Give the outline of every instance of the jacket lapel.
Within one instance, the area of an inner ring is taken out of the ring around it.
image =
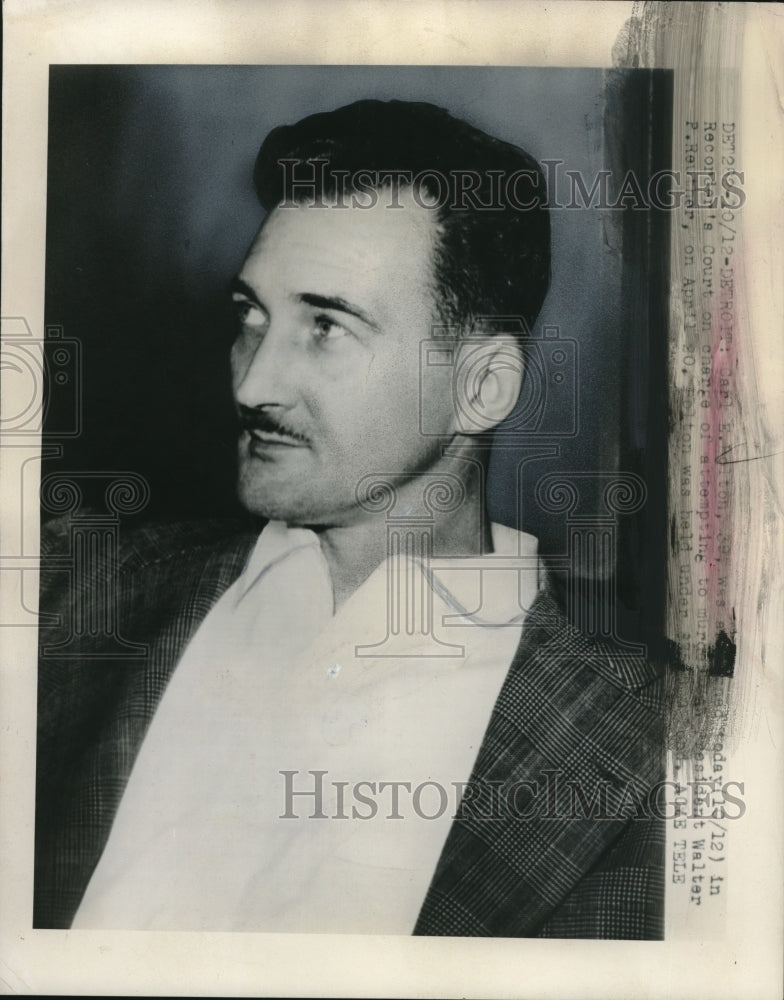
[[[541,593],[526,621],[522,640],[498,698],[458,814],[453,823],[413,933],[449,935],[531,936],[623,831],[638,802],[645,803],[651,785],[660,778],[662,737],[660,717],[656,708],[659,672],[640,658],[603,643],[592,642],[571,627],[551,596]],[[597,795],[593,813],[589,801]]]

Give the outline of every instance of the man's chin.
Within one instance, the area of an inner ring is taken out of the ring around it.
[[[238,500],[247,511],[255,516],[270,520],[281,521],[291,525],[302,526],[324,523],[324,512],[313,501],[312,491],[305,488],[296,489],[287,484],[259,483],[259,476],[245,477],[240,471],[237,492]]]
[[[270,496],[268,490],[261,490],[256,487],[244,485],[241,480],[238,486],[238,500],[247,511],[255,516],[271,520],[281,520],[291,523],[295,514],[294,505],[280,497]]]

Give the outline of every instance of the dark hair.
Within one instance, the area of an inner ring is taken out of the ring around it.
[[[316,197],[368,190],[367,177],[405,172],[406,177],[371,185],[377,190],[385,186],[408,186],[417,177],[437,215],[440,236],[434,260],[437,305],[442,322],[460,327],[466,334],[474,328],[477,317],[519,316],[529,332],[544,301],[550,277],[550,229],[545,178],[537,161],[526,152],[485,133],[432,104],[418,102],[363,100],[329,112],[314,114],[293,125],[276,127],[263,142],[254,169],[254,181],[260,202],[269,212],[282,203],[303,202],[303,191],[310,190]],[[294,176],[294,164],[299,164],[300,175]],[[366,178],[362,184],[356,178],[361,172]]]

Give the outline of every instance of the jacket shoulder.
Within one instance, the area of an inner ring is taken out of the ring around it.
[[[105,632],[120,627],[130,639],[137,631],[145,644],[165,623],[185,618],[195,623],[242,571],[260,530],[243,521],[204,521],[144,524],[136,526],[112,525],[82,514],[77,518],[60,518],[43,526],[41,537],[39,603],[39,643],[51,651],[64,650],[63,643],[79,640],[68,655],[72,657],[79,651],[94,656],[102,651]],[[96,617],[100,627],[85,630],[81,624]]]
[[[618,688],[646,697],[651,690],[661,688],[665,675],[665,666],[660,660],[650,657],[645,645],[625,643],[622,638],[590,635],[573,625],[551,587],[545,585],[528,614],[515,661],[529,663],[535,669],[545,662],[578,664],[593,671]]]
[[[206,557],[211,553],[249,550],[263,526],[263,522],[238,519],[209,519],[175,522],[153,522],[127,526],[118,526],[116,530],[116,555],[115,568],[122,572],[132,572],[187,557]],[[44,570],[71,556],[73,552],[73,538],[81,531],[107,527],[97,516],[93,521],[88,511],[77,519],[67,514],[49,521],[42,525],[40,551],[41,565]]]

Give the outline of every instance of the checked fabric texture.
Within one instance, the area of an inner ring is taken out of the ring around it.
[[[664,886],[664,822],[641,809],[652,787],[663,778],[664,746],[661,706],[663,679],[659,669],[613,645],[591,641],[572,628],[548,590],[541,592],[528,616],[520,644],[494,708],[461,808],[454,820],[413,932],[420,935],[656,939],[663,936]],[[67,519],[58,519],[42,531],[41,611],[54,623],[40,628],[34,927],[68,928],[105,845],[137,752],[167,683],[189,639],[211,607],[241,572],[259,530],[212,522],[135,528],[122,543],[116,564],[99,567],[76,593],[66,570],[71,536]],[[75,650],[72,641],[63,657],[56,647],[68,637],[75,605],[83,609],[105,591],[108,574],[117,592],[117,629],[124,640],[146,647],[145,655],[125,658],[110,657],[105,637],[83,630]],[[574,813],[575,787],[590,801],[598,792],[606,797],[602,808]],[[546,808],[530,809],[533,788],[543,789]],[[513,792],[517,813],[495,807]]]

